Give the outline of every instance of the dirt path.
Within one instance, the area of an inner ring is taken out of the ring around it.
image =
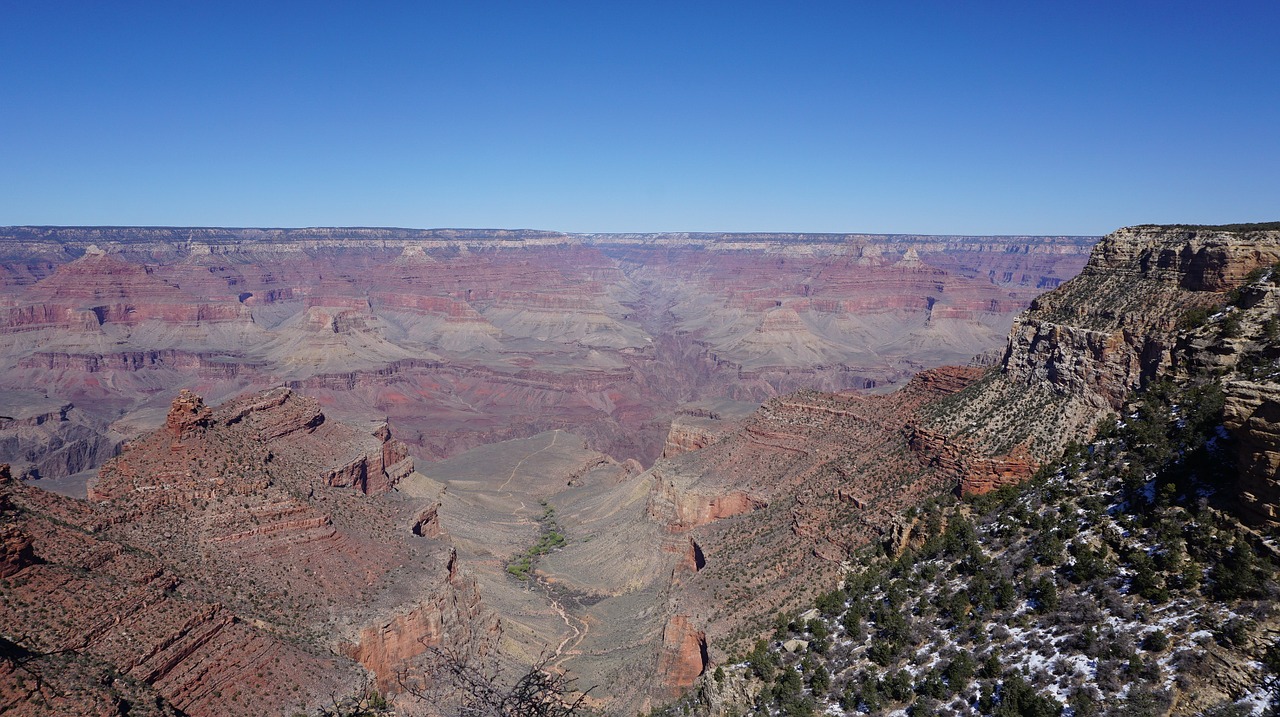
[[[535,579],[554,610],[571,632],[557,646],[548,663],[550,667],[561,669],[564,662],[568,660],[572,651],[576,649],[589,632],[589,626],[587,622],[569,614],[559,600],[553,596],[550,586],[543,580],[535,575]],[[554,447],[560,434],[560,429],[554,429],[551,442],[539,449],[528,454],[513,467],[508,477],[496,492],[504,492],[510,497],[514,498],[514,494],[507,489],[524,463],[537,455]],[[521,512],[527,510],[526,504],[521,499],[519,509],[512,515],[523,522],[528,520],[520,517]]]
[[[569,615],[559,600],[552,596],[550,589],[545,583],[539,580],[539,584],[543,587],[545,593],[553,608],[573,633],[565,637],[556,648],[554,653],[548,663],[552,668],[561,669],[564,662],[568,660],[571,654],[585,638],[589,631],[589,624],[584,620]],[[581,629],[575,624],[581,624]]]
[[[521,466],[528,460],[534,456],[555,446],[557,440],[560,432],[560,429],[554,429],[551,442],[547,445],[527,455],[523,458],[512,468],[511,473],[504,483],[496,490],[499,492],[505,491],[516,475]],[[514,497],[510,491],[507,491],[508,495]]]

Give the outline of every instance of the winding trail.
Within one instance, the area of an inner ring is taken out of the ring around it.
[[[555,446],[557,440],[561,429],[554,429],[551,442],[547,445],[525,456],[512,468],[511,473],[504,483],[497,489],[499,492],[506,491],[508,496],[515,497],[507,488],[516,475],[521,466],[528,460],[534,456]]]
[[[543,580],[539,579],[539,583],[543,588],[545,593],[553,608],[573,634],[566,636],[556,648],[549,663],[554,668],[561,669],[564,662],[570,658],[570,653],[577,648],[589,632],[589,623],[579,618],[570,616],[559,601],[552,595],[549,587]],[[575,622],[581,625],[581,629],[577,626]]]
[[[586,621],[570,615],[559,600],[553,596],[551,589],[544,579],[535,575],[538,584],[554,610],[571,632],[557,646],[548,664],[556,669],[562,669],[563,663],[568,660],[572,651],[576,649],[589,632],[589,625]],[[524,456],[512,469],[508,477],[496,492],[501,493],[505,492],[508,497],[515,498],[514,493],[507,489],[525,462],[537,455],[554,447],[560,434],[560,429],[553,429],[552,441],[545,446]],[[521,518],[520,512],[527,509],[525,502],[520,500],[520,506],[512,516],[524,523],[528,518]]]

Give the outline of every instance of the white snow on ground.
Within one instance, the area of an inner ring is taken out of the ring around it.
[[[1273,690],[1280,690],[1280,685],[1274,685],[1270,687],[1263,685],[1256,690],[1246,695],[1235,703],[1246,707],[1250,710],[1249,714],[1259,717],[1264,714],[1269,706],[1273,696],[1278,693]]]

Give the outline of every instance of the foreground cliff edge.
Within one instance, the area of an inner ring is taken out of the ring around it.
[[[705,625],[720,672],[699,678],[695,694],[678,709],[709,715],[742,714],[744,710],[877,712],[911,706],[928,712],[1054,714],[1068,703],[1079,714],[1098,714],[1105,704],[1130,714],[1197,714],[1212,707],[1262,715],[1279,664],[1276,552],[1280,329],[1280,224],[1221,227],[1133,227],[1104,238],[1079,277],[1040,298],[1015,322],[1001,366],[916,408],[914,417],[894,416],[898,438],[879,445],[874,466],[855,471],[866,443],[798,480],[773,501],[788,503],[787,514],[720,528],[718,538],[701,537],[708,567],[730,562],[725,578],[709,584]],[[884,479],[858,483],[876,470],[897,488],[930,483],[938,500],[922,501],[927,510],[880,521],[879,557],[830,537],[875,515]],[[859,430],[837,429],[839,436],[866,436],[867,416],[826,400],[789,422],[795,427],[857,414]],[[720,628],[733,620],[714,610],[725,597],[749,614],[759,596],[771,596],[783,616],[760,609],[746,631]],[[980,675],[955,654],[994,658]],[[950,492],[971,497],[993,492],[994,502],[974,499],[956,506]],[[1114,644],[1115,654],[1098,653],[1090,640]],[[1023,492],[1015,488],[1041,469],[1038,482]],[[821,514],[819,536],[804,518]],[[771,478],[752,497],[769,499]],[[772,623],[772,640],[751,643]],[[759,564],[768,568],[764,578],[748,578]]]
[[[882,396],[807,391],[772,399],[748,418],[716,427],[710,408],[696,430],[673,431],[669,454],[648,470],[591,450],[581,438],[560,430],[490,446],[415,471],[403,447],[384,429],[357,430],[327,419],[312,400],[286,388],[245,396],[211,410],[191,393],[174,400],[165,428],[136,441],[101,470],[89,505],[4,481],[1,567],[6,605],[4,700],[31,714],[72,694],[108,713],[121,702],[193,714],[257,714],[244,699],[256,692],[278,711],[317,709],[370,686],[394,694],[432,644],[527,664],[545,651],[615,714],[671,700],[745,652],[781,609],[791,610],[838,585],[870,544],[882,544],[893,554],[919,544],[929,525],[908,511],[940,495],[982,493],[1021,482],[1075,441],[1089,440],[1103,418],[1123,409],[1135,390],[1163,379],[1216,374],[1226,388],[1226,429],[1235,434],[1240,479],[1227,496],[1240,516],[1263,527],[1275,520],[1277,443],[1276,312],[1280,287],[1265,270],[1280,260],[1280,229],[1138,227],[1115,232],[1100,243],[1080,276],[1044,296],[1015,321],[1002,362],[996,369],[946,368],[921,373],[902,390]],[[31,669],[71,657],[86,659],[66,683],[32,681]],[[63,613],[46,606],[83,604],[92,604]]]

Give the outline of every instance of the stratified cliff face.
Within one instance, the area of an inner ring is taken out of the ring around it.
[[[347,660],[279,638],[275,632],[227,607],[220,586],[184,577],[162,559],[102,535],[98,529],[106,516],[93,506],[7,480],[7,466],[1,466],[0,474],[0,571],[6,580],[0,585],[0,631],[12,645],[0,670],[0,706],[17,714],[131,714],[156,706],[154,714],[223,715],[258,715],[266,711],[280,713],[299,706],[324,704],[329,695],[349,693],[360,685],[360,670]],[[129,684],[127,696],[105,687]]]
[[[1224,394],[1223,423],[1234,441],[1239,480],[1236,490],[1239,512],[1249,522],[1273,527],[1280,526],[1280,271],[1271,265],[1234,292],[1231,304],[1205,319],[1203,324],[1181,332],[1173,353],[1173,374],[1180,379],[1192,379],[1206,375],[1219,378]]]
[[[1058,391],[1082,396],[1096,404],[1117,408],[1127,394],[1170,364],[1177,320],[1191,307],[1221,304],[1223,293],[1243,284],[1246,276],[1257,268],[1272,265],[1280,256],[1280,232],[1239,233],[1139,227],[1119,230],[1101,240],[1085,268],[1075,280],[1033,302],[1030,310],[1015,320],[1003,368],[1011,378],[1024,384],[1048,384]]]
[[[1001,368],[969,390],[933,408],[917,429],[917,440],[946,456],[954,448],[970,457],[952,462],[963,491],[979,493],[1024,478],[1037,463],[1057,453],[1067,442],[1088,438],[1100,417],[1120,408],[1130,392],[1169,370],[1174,363],[1179,321],[1190,309],[1223,305],[1228,291],[1241,285],[1250,272],[1280,260],[1280,232],[1146,227],[1119,230],[1099,242],[1081,275],[1032,302],[1031,308],[1014,321]],[[985,459],[1010,469],[980,464]]]
[[[837,390],[898,383],[922,368],[956,362],[1000,346],[1013,315],[1038,294],[1075,274],[1093,240],[1087,237],[916,237],[845,235],[576,235],[527,231],[348,229],[301,230],[0,227],[0,412],[5,417],[9,391],[28,392],[36,402],[76,406],[59,435],[0,427],[0,456],[23,472],[53,478],[100,464],[132,428],[155,428],[178,388],[193,388],[215,403],[247,391],[285,385],[315,397],[335,415],[388,421],[420,457],[450,457],[478,445],[560,429],[572,430],[609,455],[650,463],[662,453],[672,416],[686,403],[732,399],[755,403],[802,388]]]
[[[1240,471],[1238,497],[1243,513],[1248,520],[1273,527],[1280,526],[1280,380],[1273,377],[1262,381],[1239,380],[1228,383],[1225,410],[1225,425],[1236,439],[1238,467]]]
[[[104,466],[89,490],[90,504],[4,481],[0,529],[1,631],[40,655],[65,649],[140,681],[163,701],[190,715],[255,715],[313,709],[358,691],[368,678],[394,692],[399,672],[414,673],[416,661],[432,646],[446,644],[465,655],[483,650],[499,634],[496,619],[482,609],[474,581],[460,571],[449,540],[413,528],[428,505],[389,493],[396,483],[413,473],[404,448],[384,426],[364,431],[328,419],[315,401],[281,387],[212,407],[187,390],[174,399],[163,428],[134,440]],[[20,688],[0,674],[0,696]]]
[[[696,549],[694,569],[674,583],[669,600],[668,636],[661,664],[678,678],[693,671],[690,633],[705,633],[711,660],[718,661],[741,647],[742,629],[769,623],[775,611],[801,604],[808,589],[837,582],[857,548],[896,533],[905,510],[951,486],[949,474],[911,446],[912,428],[925,407],[955,395],[982,375],[983,369],[946,367],[919,373],[903,388],[887,395],[828,394],[806,391],[770,400],[734,430],[706,447],[658,461],[645,475],[651,485],[646,507],[648,518],[670,536],[688,539]]]

